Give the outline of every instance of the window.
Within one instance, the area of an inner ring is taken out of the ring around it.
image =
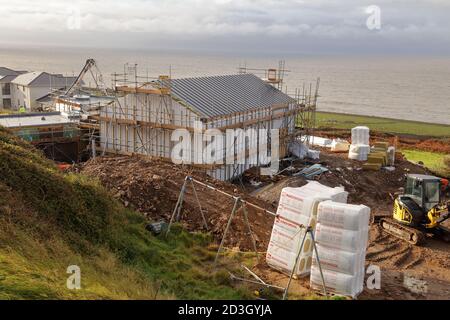
[[[11,99],[3,99],[3,108],[8,109],[12,108],[11,107]]]
[[[2,95],[9,95],[11,94],[10,87],[10,83],[6,83],[2,85]]]
[[[427,203],[431,203],[435,204],[439,203],[440,197],[440,187],[439,183],[433,182],[429,182],[426,184],[425,193],[425,200]]]

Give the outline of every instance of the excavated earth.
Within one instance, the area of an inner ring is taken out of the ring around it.
[[[323,148],[320,161],[297,161],[285,164],[286,169],[283,174],[272,178],[259,176],[256,169],[247,172],[240,183],[233,184],[215,180],[202,172],[191,168],[178,166],[167,162],[136,157],[104,157],[89,161],[82,167],[82,172],[97,178],[119,199],[126,205],[143,213],[150,221],[169,220],[178,198],[185,177],[189,176],[230,194],[237,196],[266,209],[275,212],[281,191],[284,187],[300,187],[308,182],[303,178],[291,175],[304,167],[319,162],[330,170],[315,179],[321,183],[330,187],[343,186],[349,193],[349,203],[366,205],[372,208],[372,217],[391,215],[393,200],[402,190],[406,173],[429,173],[426,168],[411,163],[401,158],[397,159],[395,171],[363,171],[361,162],[346,159],[346,154],[332,153]],[[381,267],[381,290],[370,290],[366,288],[359,298],[364,299],[450,299],[450,244],[430,238],[422,247],[412,246],[383,233],[374,222],[370,229],[370,241],[367,257],[367,266],[374,265]],[[196,188],[208,226],[217,241],[221,240],[234,203],[233,199],[209,188],[196,184]],[[268,246],[274,217],[248,206],[250,225],[255,236],[258,251],[264,252]],[[226,246],[236,250],[249,251],[253,248],[251,238],[241,209],[232,222],[230,230],[225,242]],[[206,231],[192,187],[188,186],[180,222],[190,231]],[[268,268],[262,259],[254,268],[261,277],[270,283],[285,286],[288,277]],[[310,295],[308,281],[303,279],[294,282],[292,290],[300,296]]]
[[[239,188],[230,183],[218,181],[195,169],[175,165],[165,161],[133,157],[104,157],[89,161],[82,168],[83,173],[98,178],[104,186],[110,190],[114,196],[122,201],[126,207],[130,207],[144,214],[150,222],[169,221],[176,205],[182,187],[186,177],[190,176],[195,179],[235,197],[239,197],[272,212],[277,209],[263,201],[255,198],[242,192]],[[199,200],[198,202],[191,184],[189,182],[186,189],[180,221],[189,231],[206,231],[201,212],[203,212],[208,226],[207,230],[211,232],[217,241],[221,240],[234,205],[234,199],[210,188],[194,183]],[[248,227],[250,224],[259,251],[264,251],[267,247],[273,223],[274,217],[251,206],[247,206],[249,224],[245,223],[243,209],[239,210],[232,221],[225,244],[230,247],[244,251],[253,250],[253,244]],[[200,203],[202,210],[198,209]]]

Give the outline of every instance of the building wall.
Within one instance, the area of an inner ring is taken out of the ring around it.
[[[42,97],[50,92],[50,87],[36,87],[24,86],[12,83],[11,86],[11,95],[12,109],[17,110],[23,105],[27,111],[32,111],[36,109],[39,104],[35,101]]]
[[[287,134],[293,132],[295,128],[295,116],[276,118],[296,107],[295,105],[287,105],[280,108],[264,108],[207,121],[200,122],[200,116],[178,102],[167,97],[163,99],[160,95],[144,94],[130,94],[119,99],[119,102],[103,108],[100,114],[100,132],[101,148],[109,152],[115,152],[129,154],[136,153],[150,156],[170,159],[176,142],[171,141],[173,129],[167,128],[157,128],[156,123],[171,125],[188,128],[193,136],[195,123],[200,124],[202,130],[224,128],[254,120],[259,119],[257,123],[245,127],[256,130],[258,136],[233,144],[233,157],[244,153],[245,163],[229,165],[221,164],[209,167],[208,174],[220,180],[229,180],[237,177],[250,168],[262,164],[258,162],[260,151],[258,147],[258,142],[263,139],[259,130],[266,130],[262,134],[266,136],[271,129],[283,129]],[[190,155],[192,160],[198,164],[203,157],[203,152],[208,144],[204,141],[199,149],[192,140]],[[219,150],[225,155],[227,150],[217,144],[214,149]],[[222,139],[225,145],[227,137],[224,129]]]
[[[7,83],[0,83],[0,109],[11,109],[11,85],[8,81]],[[9,88],[9,95],[8,92],[8,86]],[[8,102],[9,100],[9,104],[8,106]]]
[[[137,121],[146,122],[147,124],[154,123],[159,123],[189,128],[194,126],[194,122],[199,120],[199,117],[195,114],[169,98],[163,99],[158,95],[136,94],[129,94],[129,95],[119,98],[119,102],[102,108],[100,115],[102,119],[100,123],[101,147],[111,151],[127,153],[137,153],[157,157],[170,158],[173,144],[170,140],[172,130],[165,128],[156,128],[144,124],[137,128],[133,125],[124,123],[111,122],[103,119],[106,118],[114,118],[120,122],[120,120]]]

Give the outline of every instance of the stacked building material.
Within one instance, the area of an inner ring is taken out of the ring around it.
[[[347,202],[348,193],[342,188],[331,188],[324,186],[317,182],[310,182],[306,186],[299,188],[287,188],[283,189],[280,200],[276,218],[267,252],[266,259],[269,266],[282,272],[290,275],[294,267],[295,262],[300,250],[301,243],[306,231],[306,226],[315,229],[317,222],[317,210],[320,203],[326,200]],[[307,234],[303,248],[300,254],[294,276],[297,277],[306,276],[310,274],[312,262],[313,247],[311,235]]]
[[[370,139],[370,129],[367,127],[356,127],[352,129],[352,143],[349,149],[349,159],[357,160],[362,161],[366,161],[370,152],[370,145],[369,147]]]
[[[350,143],[344,140],[336,139],[338,140],[333,140],[331,147],[331,151],[337,153],[341,153],[339,152],[345,153],[343,152],[348,152],[350,147]]]
[[[368,242],[368,232],[370,216],[370,208],[362,205],[358,206],[330,201],[320,202],[318,209],[318,223],[316,228],[315,239],[317,243],[318,254],[323,273],[326,286],[328,291],[337,294],[355,298],[363,291],[364,277],[365,259]],[[319,267],[316,255],[314,253],[311,274],[311,288],[318,290],[322,290],[322,281]]]
[[[389,166],[393,166],[395,165],[396,153],[396,148],[394,146],[390,146],[387,151],[388,157],[388,164]]]
[[[373,147],[370,154],[367,159],[367,163],[363,165],[363,169],[366,170],[372,170],[377,171],[381,169],[382,167],[386,167],[388,165],[389,161],[389,152],[388,154],[389,147],[389,143],[387,142],[376,142]]]

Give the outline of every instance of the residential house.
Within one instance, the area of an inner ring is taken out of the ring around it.
[[[240,176],[244,171],[256,166],[268,164],[261,158],[271,152],[268,145],[270,130],[278,128],[280,141],[278,154],[282,159],[287,153],[287,145],[293,136],[297,119],[300,113],[315,109],[315,99],[308,99],[308,104],[299,102],[253,74],[232,75],[177,79],[170,79],[164,77],[152,84],[140,84],[116,85],[118,100],[100,109],[100,146],[105,152],[123,154],[139,154],[161,159],[173,160],[174,148],[178,142],[172,140],[172,133],[178,129],[186,129],[190,132],[203,132],[210,129],[220,130],[223,139],[214,141],[217,160],[213,165],[202,166],[210,176],[222,180],[230,180]],[[192,161],[199,163],[204,157],[205,144],[200,141],[189,145],[179,160],[184,163],[185,154]],[[257,134],[246,139],[236,139],[225,134],[226,129],[254,129]],[[231,152],[231,159],[246,159],[230,164],[224,162],[228,152]],[[197,148],[197,143],[203,146]]]
[[[37,100],[42,97],[56,90],[62,90],[72,85],[75,81],[77,77],[66,77],[61,74],[52,74],[45,72],[28,72],[30,73],[25,73],[18,76],[11,82],[11,106],[13,110],[17,110],[21,107],[23,107],[28,111],[36,110],[38,105]]]
[[[13,81],[17,76],[26,72],[27,71],[18,71],[14,70],[4,67],[0,67],[0,110],[7,109],[11,109],[12,104],[11,97],[11,81]]]

